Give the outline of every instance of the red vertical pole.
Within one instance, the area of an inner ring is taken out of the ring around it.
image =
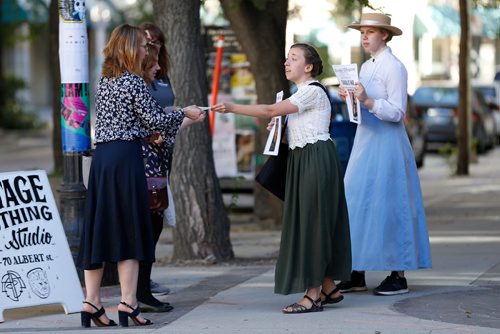
[[[217,48],[213,77],[211,97],[211,106],[217,104],[217,99],[221,66],[223,51],[224,39],[224,35],[219,35],[216,45],[216,50]],[[210,129],[211,134],[213,137],[214,130],[215,116],[215,112],[211,111],[209,115]]]

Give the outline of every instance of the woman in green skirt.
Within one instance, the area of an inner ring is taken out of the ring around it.
[[[275,275],[275,292],[281,294],[305,292],[304,297],[297,302],[284,308],[283,313],[301,313],[323,311],[323,305],[337,303],[344,299],[333,281],[349,278],[351,269],[351,252],[348,216],[342,176],[335,146],[330,137],[329,131],[331,108],[329,99],[324,89],[315,78],[322,73],[322,62],[317,52],[312,46],[305,44],[294,44],[289,51],[284,67],[287,79],[294,82],[298,89],[289,99],[270,105],[242,105],[231,103],[225,103],[214,106],[213,110],[224,113],[233,113],[263,118],[287,115],[287,137],[290,149],[288,161],[281,243]]]

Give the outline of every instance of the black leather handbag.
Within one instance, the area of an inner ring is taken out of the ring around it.
[[[267,190],[283,201],[285,197],[285,188],[286,180],[287,164],[289,149],[288,144],[280,142],[278,154],[277,156],[269,156],[267,160],[256,177],[255,180]],[[286,120],[282,130],[281,141],[285,134],[286,124]]]

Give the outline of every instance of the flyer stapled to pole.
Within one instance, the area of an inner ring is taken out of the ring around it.
[[[354,123],[361,124],[361,112],[360,103],[358,99],[354,97],[355,85],[359,80],[357,68],[357,64],[348,64],[344,65],[332,65],[334,71],[339,82],[344,88],[348,93],[346,96],[346,103],[349,115],[349,120]]]
[[[277,116],[272,119],[273,125],[269,133],[264,150],[263,155],[271,155],[278,156],[279,150],[281,140],[282,118],[281,116]],[[276,94],[276,102],[282,101],[283,95],[283,91],[281,91]]]

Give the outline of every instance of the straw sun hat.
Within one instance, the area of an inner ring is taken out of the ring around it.
[[[387,15],[379,13],[362,13],[360,21],[355,21],[347,27],[359,30],[362,27],[372,27],[381,28],[385,29],[389,31],[395,36],[402,35],[402,31],[396,27],[391,25],[391,18]]]

